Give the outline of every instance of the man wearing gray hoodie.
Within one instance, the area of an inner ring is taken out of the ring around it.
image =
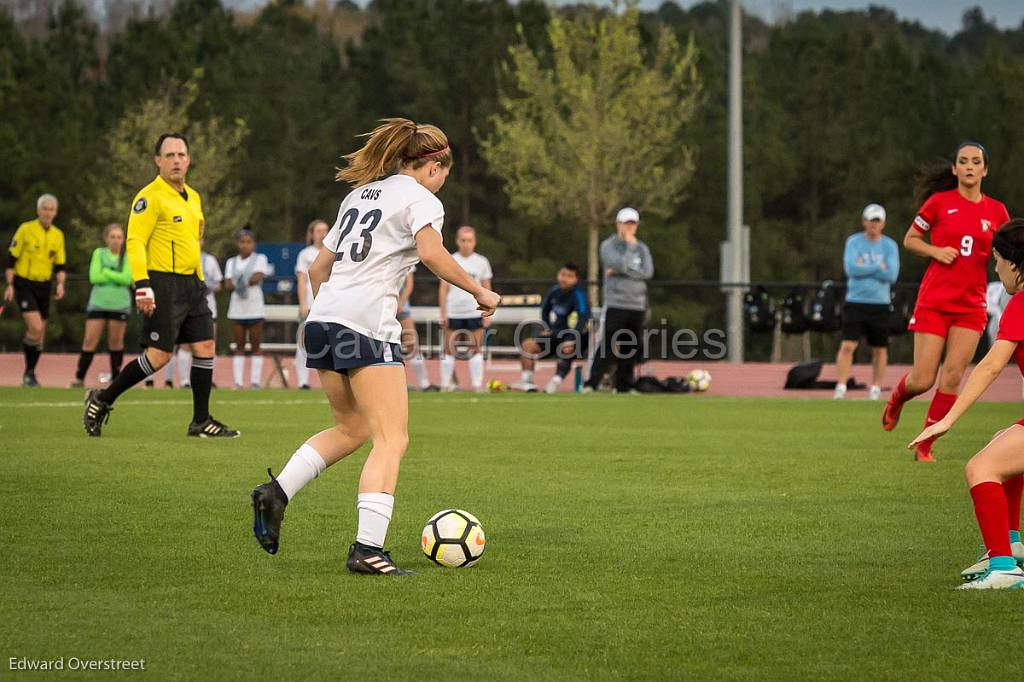
[[[604,270],[603,309],[599,337],[593,351],[590,373],[584,387],[585,392],[595,390],[613,363],[617,363],[614,386],[618,392],[627,392],[633,387],[635,363],[642,350],[643,329],[647,307],[647,282],[654,274],[653,260],[648,246],[636,238],[640,214],[633,208],[622,208],[616,216],[616,234],[609,237],[600,245],[600,258]]]

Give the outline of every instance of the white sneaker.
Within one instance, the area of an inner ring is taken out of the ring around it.
[[[440,389],[440,392],[456,392],[458,387],[454,384],[450,384],[446,386],[442,386]]]
[[[869,400],[876,401],[880,399],[881,395],[881,387],[876,385],[872,385],[870,389],[869,396]]]
[[[955,589],[960,590],[979,589],[1024,589],[1024,572],[1019,567],[1009,571],[995,570],[988,571],[981,577],[976,580],[962,584]]]
[[[837,383],[835,387],[833,398],[835,400],[841,400],[845,398],[848,388],[844,382],[843,384]]]
[[[545,388],[545,392],[549,394],[557,393],[563,380],[563,379],[557,375],[554,375],[547,384]]]
[[[519,381],[511,385],[512,390],[516,391],[527,392],[536,392],[540,389],[537,385],[531,382]]]
[[[588,385],[584,385],[581,390],[582,395],[583,394],[592,394],[595,392],[593,388],[592,387]]]
[[[988,571],[989,565],[989,555],[986,550],[979,558],[977,562],[961,572],[962,579],[966,581],[971,581],[978,578]],[[1011,551],[1014,559],[1018,562],[1018,566],[1024,563],[1024,543],[1014,541],[1011,545]]]

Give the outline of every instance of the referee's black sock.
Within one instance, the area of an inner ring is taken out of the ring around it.
[[[190,374],[190,380],[194,406],[193,423],[202,423],[210,417],[209,408],[209,401],[212,385],[214,362],[214,357],[202,358],[193,356]]]
[[[99,399],[108,404],[112,404],[119,395],[155,372],[144,353],[135,360],[127,364],[109,386],[98,394]]]
[[[23,350],[25,358],[25,374],[34,373],[35,369],[42,351],[40,346],[23,342]]]
[[[93,360],[95,353],[82,350],[80,354],[78,361],[76,373],[76,379],[79,381],[83,381]]]
[[[109,353],[110,357],[111,379],[112,381],[117,378],[122,368],[124,351],[122,350],[111,350]]]

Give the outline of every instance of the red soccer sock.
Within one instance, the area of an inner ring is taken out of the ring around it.
[[[1009,537],[1009,529],[1007,519],[1007,503],[1002,484],[991,481],[986,481],[973,486],[970,490],[976,516],[982,537],[991,557],[1000,556],[1011,556]]]
[[[1022,493],[1024,490],[1024,475],[1017,475],[1007,480],[1002,484],[1007,505],[1009,530],[1013,531],[1020,531],[1021,525],[1021,515]]]
[[[956,401],[957,395],[952,393],[945,393],[937,390],[929,406],[925,426],[936,423],[946,416]]]
[[[906,380],[908,375],[904,375],[899,381],[897,385],[892,391],[891,398],[895,403],[903,403],[913,398],[916,394],[911,394],[906,385]]]

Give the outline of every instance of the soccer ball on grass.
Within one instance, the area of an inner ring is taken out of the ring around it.
[[[442,566],[453,568],[467,567],[475,565],[483,554],[486,544],[486,538],[479,520],[473,515],[463,510],[455,509],[447,509],[437,513],[428,520],[421,534],[421,547],[425,555],[432,561]]]

